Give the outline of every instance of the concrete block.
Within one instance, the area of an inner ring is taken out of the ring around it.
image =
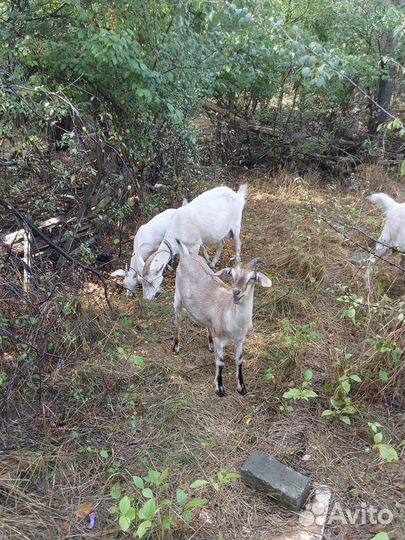
[[[242,479],[247,485],[267,493],[279,502],[283,506],[296,511],[300,510],[307,498],[311,487],[311,480],[307,477],[282,464],[269,456],[259,451],[256,451],[251,454],[242,467],[241,473]]]

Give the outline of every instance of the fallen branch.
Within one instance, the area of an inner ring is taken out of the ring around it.
[[[263,126],[258,124],[253,124],[222,107],[214,103],[206,101],[203,104],[204,107],[209,110],[221,115],[223,118],[232,123],[234,123],[243,129],[267,135],[273,137],[281,137],[282,133],[278,130],[271,128],[267,126]]]
[[[73,257],[46,236],[41,229],[34,224],[25,216],[6,201],[0,198],[0,205],[9,211],[15,216],[33,232],[41,238],[42,240],[63,257],[86,272],[88,272],[96,276],[101,282],[103,286],[105,299],[110,309],[112,310],[112,306],[108,294],[108,287],[105,278],[101,273],[85,264]]]

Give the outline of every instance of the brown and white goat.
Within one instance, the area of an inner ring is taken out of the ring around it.
[[[181,257],[176,273],[176,283],[174,304],[175,312],[175,329],[173,351],[179,353],[179,337],[182,309],[186,310],[191,319],[198,324],[208,329],[209,343],[209,351],[215,353],[216,372],[215,377],[215,390],[218,396],[223,397],[225,393],[222,377],[224,348],[228,343],[233,342],[235,346],[235,354],[237,390],[242,396],[247,392],[242,373],[243,345],[247,333],[252,327],[252,318],[254,287],[257,282],[264,287],[271,287],[271,280],[256,269],[257,265],[263,263],[262,259],[255,258],[246,264],[238,264],[232,268],[225,268],[215,274],[203,258],[197,255],[189,255]],[[218,277],[221,275],[231,275],[233,283],[231,287],[226,284]]]

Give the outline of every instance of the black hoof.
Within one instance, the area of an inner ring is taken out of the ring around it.
[[[223,386],[221,387],[220,387],[215,391],[217,395],[217,396],[222,397],[226,396],[225,395],[225,391]]]
[[[177,354],[179,353],[180,349],[178,342],[175,342],[173,346],[172,351]]]
[[[246,395],[247,393],[247,389],[245,385],[243,383],[240,388],[237,388],[238,393],[242,395]]]
[[[214,346],[213,342],[209,342],[208,347],[209,352],[212,353],[214,352]]]

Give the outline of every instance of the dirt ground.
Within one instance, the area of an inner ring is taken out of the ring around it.
[[[403,199],[403,186],[370,167],[359,173],[346,188],[311,177],[302,179],[285,170],[274,177],[263,172],[217,169],[206,174],[205,188],[222,183],[235,187],[248,180],[249,192],[242,232],[242,258],[262,257],[266,261],[261,270],[274,280],[272,289],[255,288],[254,326],[245,343],[245,380],[249,393],[243,397],[236,393],[232,349],[226,350],[224,373],[226,398],[217,398],[213,390],[214,361],[207,349],[206,332],[185,318],[182,330],[180,355],[172,354],[174,272],[164,280],[165,293],[152,303],[144,303],[139,292],[132,301],[118,288],[111,294],[116,314],[109,316],[97,286],[90,283],[81,326],[83,362],[58,366],[49,377],[50,407],[42,413],[47,419],[47,433],[34,440],[34,447],[1,454],[0,485],[3,494],[0,539],[114,538],[121,534],[108,510],[113,504],[109,491],[115,482],[129,487],[131,475],[144,476],[151,467],[159,471],[170,468],[170,489],[187,488],[196,479],[214,480],[219,470],[237,472],[251,452],[259,449],[313,479],[313,486],[326,485],[332,490],[332,503],[351,511],[364,505],[392,511],[394,518],[388,525],[335,522],[327,525],[324,540],[367,540],[382,530],[390,533],[390,540],[404,540],[404,446],[398,446],[399,463],[386,463],[372,451],[372,437],[368,422],[380,422],[391,445],[398,445],[405,439],[404,420],[403,366],[384,384],[375,379],[375,365],[385,362],[385,357],[374,354],[366,340],[392,330],[399,346],[405,347],[403,328],[394,325],[388,315],[370,310],[370,305],[399,304],[405,289],[400,271],[380,263],[374,273],[374,288],[369,295],[364,282],[364,270],[348,262],[358,249],[324,222],[321,213],[333,222],[349,223],[374,235],[381,229],[382,217],[378,210],[364,203],[364,193],[381,190]],[[208,485],[198,492],[209,501],[202,511],[196,510],[191,524],[182,523],[167,537],[187,539],[268,540],[297,526],[299,517],[236,479],[215,491]],[[322,417],[322,412],[329,407],[330,391],[342,368],[338,361],[344,351],[353,355],[347,362],[363,381],[352,385],[351,397],[358,410],[349,425]],[[313,371],[312,387],[320,397],[291,403],[293,411],[287,412],[281,395],[289,389],[301,386],[306,369]],[[341,299],[345,287],[368,301],[355,324],[341,313],[348,308]],[[96,530],[90,531],[76,513],[82,503],[93,503],[97,512]],[[232,241],[228,241],[220,264],[227,267],[233,254]],[[65,380],[73,381],[82,394],[68,393],[64,402],[60,392],[66,392]],[[128,361],[127,352],[144,358],[144,368]],[[347,227],[345,233],[363,243],[373,244]],[[100,450],[106,450],[108,457],[100,457]]]

